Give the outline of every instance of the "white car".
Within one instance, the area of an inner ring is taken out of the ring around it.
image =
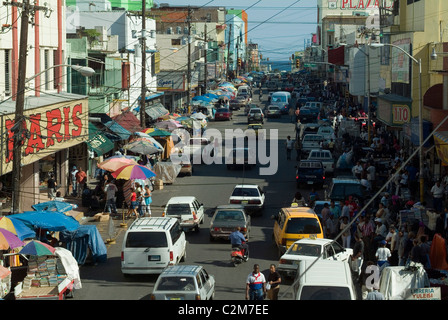
[[[153,292],[151,295],[151,300],[213,300],[215,292],[215,280],[214,276],[208,274],[202,266],[190,265],[178,265],[176,266],[168,267],[160,274],[154,286]]]
[[[229,199],[229,204],[240,204],[244,206],[244,208],[248,214],[256,213],[261,216],[264,206],[265,198],[265,194],[258,185],[252,185],[246,184],[244,185],[236,185]]]
[[[171,217],[178,218],[180,225],[183,229],[187,231],[194,229],[199,232],[199,224],[202,224],[204,221],[204,208],[203,204],[198,201],[195,197],[191,196],[181,196],[179,197],[172,197],[168,202],[165,207],[163,214],[164,217]]]
[[[318,238],[314,239],[308,238],[304,238],[293,243],[289,248],[281,257],[278,264],[277,271],[289,277],[295,277],[300,261],[305,260],[314,260],[318,257],[323,260],[328,260],[347,261],[353,253],[353,249],[343,247],[338,243],[330,239],[322,239]]]

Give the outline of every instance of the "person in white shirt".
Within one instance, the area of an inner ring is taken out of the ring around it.
[[[110,181],[112,182],[107,183],[104,189],[104,190],[106,194],[106,212],[110,213],[117,214],[116,201],[116,193],[118,189],[114,183],[114,181]]]
[[[264,275],[260,271],[259,265],[255,263],[254,267],[253,272],[249,274],[246,283],[246,300],[263,300],[266,294],[266,281]]]
[[[386,262],[387,264],[390,257],[391,257],[391,253],[389,249],[386,246],[386,240],[382,240],[380,243],[380,247],[377,250],[375,256],[377,260],[377,265],[381,268]]]
[[[442,212],[443,208],[443,201],[444,189],[442,185],[441,184],[440,180],[438,180],[431,189],[430,191],[433,197],[433,206],[437,213],[438,212]]]
[[[352,171],[353,175],[360,179],[361,177],[361,176],[363,169],[359,161],[358,161],[354,167],[353,166]]]
[[[289,136],[288,136],[285,145],[286,143],[287,159],[288,160],[292,159],[291,158],[291,153],[294,146],[294,141],[290,139],[292,138]]]

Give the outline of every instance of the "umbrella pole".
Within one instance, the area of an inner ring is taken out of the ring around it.
[[[127,204],[125,203],[127,202],[123,201],[122,206],[122,223],[120,225],[121,228],[127,228],[127,224],[125,222],[125,217],[124,208],[125,210],[124,206]]]

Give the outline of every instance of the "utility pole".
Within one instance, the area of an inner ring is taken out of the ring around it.
[[[232,24],[230,24],[229,32],[228,49],[227,56],[226,73],[226,79],[229,80],[230,80],[230,72],[229,68],[230,62],[229,63],[230,55],[230,46],[231,40],[232,28]]]
[[[17,94],[14,127],[10,130],[14,133],[13,137],[14,145],[13,153],[12,184],[12,213],[18,213],[20,210],[20,189],[21,171],[22,149],[24,135],[23,128],[25,123],[24,114],[25,95],[26,75],[27,60],[28,30],[30,15],[34,13],[35,10],[43,10],[47,12],[48,8],[40,6],[30,5],[28,0],[23,0],[23,3],[12,2],[3,4],[22,7],[21,20],[20,41],[19,54],[18,75]]]
[[[205,66],[204,73],[205,71],[204,78],[204,93],[208,92],[207,91],[208,81],[208,67],[207,63],[208,63],[207,57],[208,53],[208,49],[207,30],[207,23],[205,23],[204,28],[204,39],[205,45],[204,43],[205,49],[205,53],[204,62],[205,60],[204,68]]]
[[[191,85],[191,18],[192,20],[191,15],[192,10],[189,5],[188,10],[187,22],[188,30],[188,40],[187,38],[188,44],[187,71],[187,105],[188,111],[190,111],[190,107]]]
[[[146,0],[142,0],[142,20],[141,43],[142,69],[141,86],[141,90],[140,113],[140,124],[142,128],[146,128],[146,121],[145,117],[146,113],[146,60]]]

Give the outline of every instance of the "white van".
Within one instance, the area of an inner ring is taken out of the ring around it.
[[[289,104],[291,100],[291,93],[286,91],[277,91],[272,94],[270,102],[271,105],[275,105],[279,106],[282,114],[288,114],[289,108]]]
[[[177,264],[181,261],[185,261],[186,255],[186,239],[179,222],[177,218],[159,217],[152,217],[150,218],[141,218],[134,221],[126,232],[123,242],[121,257],[121,270],[123,275],[138,274],[159,274],[168,266]]]
[[[317,150],[311,150],[307,159],[310,160],[314,160],[321,161],[324,167],[325,171],[325,173],[334,173],[335,162],[333,158],[332,153],[328,150],[319,149]]]
[[[295,280],[294,290],[296,300],[357,300],[357,296],[351,273],[350,267],[347,261],[317,260],[304,260],[300,261],[297,275]]]
[[[250,90],[249,86],[245,85],[242,85],[238,87],[238,90],[237,95],[244,95],[242,94],[250,95]]]

